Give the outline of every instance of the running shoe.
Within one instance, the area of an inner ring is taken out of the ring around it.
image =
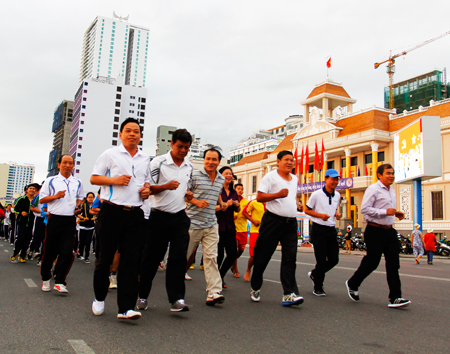
[[[47,292],[51,290],[51,281],[49,280],[45,281],[43,281],[42,287],[42,291]]]
[[[389,301],[388,307],[394,308],[407,306],[412,303],[410,302],[412,301],[402,298],[397,298]]]
[[[200,270],[204,270],[204,265],[200,265]]]
[[[170,311],[175,312],[184,312],[189,311],[189,307],[185,304],[184,299],[180,299],[173,303],[172,304]]]
[[[41,266],[41,261],[38,261],[36,265],[39,266]]]
[[[109,278],[110,282],[109,289],[117,289],[117,276],[115,275],[111,275]]]
[[[65,285],[63,284],[55,284],[54,288],[52,289],[56,290],[61,293],[68,293],[68,291]]]
[[[86,264],[90,264],[90,262],[88,258],[86,258],[84,263]]]
[[[194,269],[195,267],[195,263],[193,263],[190,267],[190,269]]]
[[[324,291],[323,289],[317,289],[319,290],[314,289],[313,292],[314,295],[320,297],[326,297],[327,295]]]
[[[35,259],[39,257],[40,256],[40,252],[36,252],[34,255],[34,257]]]
[[[92,304],[92,311],[94,315],[98,316],[103,314],[105,307],[105,302],[103,301],[98,301],[95,299]]]
[[[147,299],[143,299],[139,298],[136,304],[136,309],[139,310],[147,310],[148,308],[148,304]]]
[[[311,280],[314,287],[315,287],[315,283],[314,278],[312,274],[312,271],[310,271],[309,273],[308,271],[308,276]]]
[[[216,304],[222,304],[225,300],[224,296],[219,293],[213,293],[215,294],[208,295],[206,301],[206,305],[210,306],[214,306]]]
[[[19,263],[26,263],[26,260],[23,258],[19,256]]]
[[[192,280],[192,277],[189,276],[187,272],[185,275],[185,280]]]
[[[141,313],[133,310],[129,310],[124,313],[119,313],[117,316],[118,319],[127,319],[136,320],[140,318],[141,317]]]
[[[260,302],[260,290],[256,290],[256,291],[252,289],[251,292],[251,300],[254,302]]]
[[[348,279],[345,283],[347,288],[348,294],[351,299],[356,302],[360,300],[359,295],[359,294],[358,290],[352,289],[350,288],[348,284]]]
[[[292,293],[288,295],[284,295],[282,299],[282,305],[285,306],[299,305],[303,303],[304,299],[301,296],[294,293]]]
[[[80,260],[84,260],[85,258],[82,256],[79,257]]]
[[[17,255],[12,255],[10,258],[11,262],[15,262],[17,258]]]

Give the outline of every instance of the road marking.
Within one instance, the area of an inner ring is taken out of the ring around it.
[[[36,283],[31,279],[26,279],[28,278],[24,279],[27,284],[30,288],[37,287],[38,287]]]
[[[9,250],[5,249],[4,252],[9,252]]]
[[[263,281],[271,282],[281,284],[281,282],[280,281],[276,281],[267,279],[263,279]]]
[[[86,344],[84,340],[68,340],[69,343],[77,354],[95,354],[95,352]]]

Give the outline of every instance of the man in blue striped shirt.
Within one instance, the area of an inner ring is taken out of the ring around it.
[[[217,263],[219,235],[218,234],[218,225],[215,210],[216,205],[221,203],[219,196],[225,181],[224,177],[217,171],[221,158],[221,152],[219,147],[214,147],[205,151],[204,156],[204,167],[200,170],[194,171],[191,181],[189,185],[189,189],[194,195],[188,207],[186,212],[191,221],[189,233],[190,239],[187,256],[188,260],[187,268],[188,270],[192,262],[191,256],[201,241],[203,252],[203,259],[208,296],[205,303],[210,306],[223,303],[225,299],[220,293],[222,289],[222,281]]]

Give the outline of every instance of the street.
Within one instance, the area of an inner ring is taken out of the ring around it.
[[[53,290],[47,293],[41,291],[40,269],[34,260],[24,264],[10,263],[12,248],[8,243],[0,241],[0,318],[1,322],[0,353],[81,353],[85,354],[124,353],[364,353],[450,353],[450,346],[447,333],[450,315],[450,307],[445,296],[450,293],[450,259],[436,259],[432,266],[426,264],[426,258],[417,266],[412,258],[401,258],[401,275],[403,296],[413,302],[409,307],[396,309],[388,308],[388,291],[384,270],[384,258],[376,271],[366,279],[359,290],[361,299],[357,304],[349,299],[344,282],[353,274],[361,260],[361,254],[349,255],[341,252],[339,264],[327,274],[324,285],[327,297],[317,297],[312,294],[312,284],[307,275],[315,263],[313,253],[300,249],[297,259],[297,279],[304,304],[287,309],[281,305],[282,289],[279,281],[280,251],[276,251],[265,273],[260,304],[250,301],[250,285],[242,279],[248,259],[248,248],[238,261],[241,278],[235,279],[230,272],[226,278],[228,289],[223,292],[226,299],[223,305],[209,307],[205,305],[206,298],[204,272],[199,269],[200,251],[197,255],[196,269],[188,271],[193,280],[186,283],[186,303],[191,306],[189,312],[171,314],[164,284],[164,272],[158,270],[149,299],[149,308],[138,321],[117,321],[116,290],[109,291],[103,316],[93,316],[91,308],[93,298],[92,279],[94,265],[75,260],[67,279],[69,295],[62,295]]]

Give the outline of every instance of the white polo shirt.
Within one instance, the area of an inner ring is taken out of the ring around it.
[[[144,203],[138,190],[143,187],[146,182],[150,183],[150,160],[149,156],[139,149],[137,153],[132,157],[122,144],[118,147],[110,148],[101,154],[94,167],[92,175],[97,175],[111,177],[118,177],[124,175],[128,175],[132,176],[128,186],[120,185],[101,185],[100,198],[118,205],[136,206],[140,206]]]
[[[294,174],[290,174],[292,180],[288,181],[284,180],[278,173],[277,170],[273,170],[265,175],[262,179],[259,186],[258,191],[269,194],[276,193],[283,189],[287,188],[289,191],[288,195],[284,198],[279,198],[266,203],[266,209],[271,212],[280,216],[287,217],[297,217],[297,199],[296,201],[298,179]]]
[[[45,197],[56,195],[59,191],[66,191],[64,198],[57,199],[47,203],[47,211],[51,214],[62,216],[73,216],[76,206],[77,200],[82,200],[84,197],[84,192],[82,182],[77,178],[72,175],[67,179],[59,173],[59,175],[48,177],[45,181],[40,191],[39,197],[41,201]]]
[[[334,190],[334,196],[325,194],[324,187],[312,193],[309,199],[306,204],[306,207],[318,213],[325,214],[330,216],[327,221],[324,221],[320,218],[311,216],[312,221],[318,224],[326,226],[334,227],[336,224],[335,215],[340,202],[340,193]],[[331,204],[329,203],[331,198]]]
[[[162,185],[174,180],[180,183],[177,189],[173,190],[166,190],[158,194],[150,195],[150,204],[153,210],[154,209],[174,214],[186,208],[185,197],[188,188],[188,184],[192,177],[193,167],[191,163],[185,158],[181,165],[177,166],[174,162],[170,152],[166,153],[166,154],[159,156],[152,160],[150,164],[151,176],[151,185]]]

